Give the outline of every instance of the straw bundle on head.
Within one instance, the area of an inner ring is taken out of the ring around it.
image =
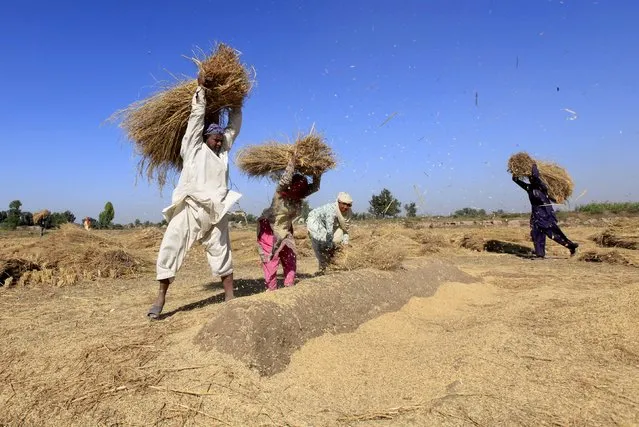
[[[146,99],[132,104],[128,107],[115,113],[110,120],[120,121],[120,125],[126,132],[129,139],[134,142],[141,158],[138,164],[139,174],[145,174],[149,180],[157,179],[160,186],[164,185],[170,170],[180,171],[182,167],[180,152],[181,141],[185,133],[191,110],[191,101],[199,82],[195,80],[187,79],[161,88],[159,92]],[[253,74],[240,62],[238,52],[223,44],[219,44],[215,52],[206,59],[191,58],[199,67],[199,78],[205,86],[206,96],[206,122],[220,122],[220,116],[227,108],[240,107],[251,89]]]
[[[38,224],[41,220],[44,220],[49,217],[51,213],[48,209],[44,209],[33,214],[33,222],[34,224]]]
[[[296,171],[305,175],[319,175],[336,166],[335,156],[332,150],[324,141],[323,137],[316,133],[312,132],[298,138],[294,144],[287,144],[272,142],[260,145],[248,146],[241,150],[236,157],[236,164],[243,172],[252,177],[268,176],[274,173],[284,171],[294,150],[296,154]]]
[[[517,177],[529,177],[532,173],[532,169],[533,163],[537,163],[538,168],[541,178],[547,186],[550,198],[559,203],[563,203],[572,195],[574,187],[572,179],[566,170],[557,164],[536,160],[524,152],[520,152],[511,156],[508,162],[508,172]]]

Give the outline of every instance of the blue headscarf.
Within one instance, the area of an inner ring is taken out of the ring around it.
[[[204,135],[209,135],[213,134],[216,135],[220,135],[224,133],[224,128],[218,124],[214,123],[211,123],[207,128],[205,132],[204,131]]]

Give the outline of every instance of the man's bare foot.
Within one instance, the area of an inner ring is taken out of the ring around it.
[[[164,300],[160,301],[156,299],[156,302],[152,305],[147,314],[148,319],[156,320],[158,319],[162,311],[164,304]]]
[[[159,286],[158,295],[155,302],[149,310],[147,314],[148,318],[155,320],[159,319],[162,310],[165,303],[165,299],[168,288],[170,283],[170,279],[163,279],[159,281]]]

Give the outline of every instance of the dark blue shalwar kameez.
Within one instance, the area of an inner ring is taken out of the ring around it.
[[[531,232],[531,236],[534,245],[535,255],[541,258],[545,257],[545,248],[546,236],[570,250],[573,256],[578,245],[567,238],[557,224],[557,219],[550,199],[548,195],[548,190],[546,185],[540,178],[538,169],[536,164],[533,164],[532,175],[529,177],[530,183],[527,183],[513,176],[513,181],[521,187],[527,192],[532,208],[530,222]]]

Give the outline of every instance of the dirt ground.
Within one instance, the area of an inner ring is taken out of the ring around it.
[[[316,264],[302,230],[296,234],[300,251],[297,286],[265,294],[252,229],[232,230],[237,299],[224,304],[220,282],[210,275],[201,246],[193,249],[169,292],[162,320],[150,321],[144,317],[157,292],[153,264],[161,236],[160,230],[90,231],[89,238],[68,230],[52,231],[42,238],[26,233],[4,233],[0,239],[0,342],[0,425],[121,425],[328,426],[441,425],[445,426],[544,425],[639,425],[639,255],[635,245],[639,220],[620,218],[590,223],[570,223],[563,226],[567,235],[581,244],[579,255],[570,259],[567,250],[549,242],[547,260],[531,260],[527,224],[435,224],[424,221],[386,224],[355,223],[352,235],[351,261],[360,247],[368,251],[366,261],[342,264],[324,276],[315,276]],[[35,265],[48,274],[23,273]],[[374,257],[385,255],[398,263],[382,263]],[[122,270],[106,261],[126,263]]]

